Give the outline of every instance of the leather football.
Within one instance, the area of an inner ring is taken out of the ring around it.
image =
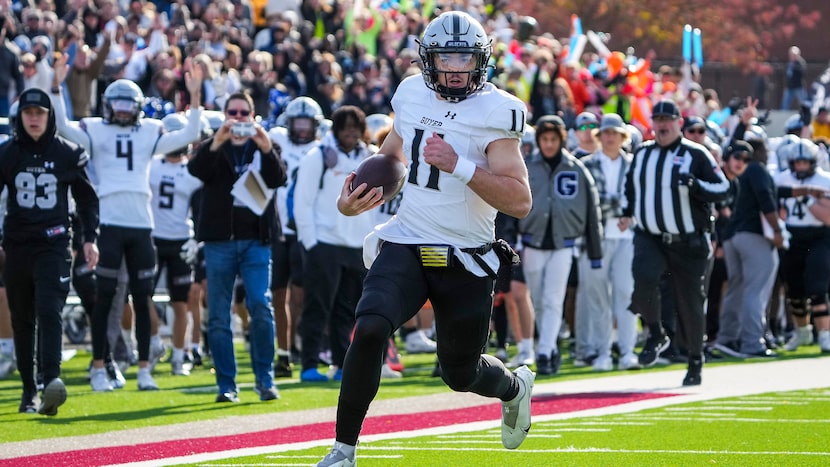
[[[365,182],[369,188],[382,187],[383,191],[382,197],[386,201],[393,199],[401,190],[405,181],[406,171],[405,165],[393,156],[378,153],[367,158],[359,165],[355,171],[356,175],[351,184],[350,189],[353,190]]]

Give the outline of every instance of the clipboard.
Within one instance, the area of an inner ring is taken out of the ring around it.
[[[276,190],[270,188],[266,185],[258,171],[254,170],[249,167],[243,175],[239,177],[232,187],[231,194],[253,212],[258,216],[262,215]]]

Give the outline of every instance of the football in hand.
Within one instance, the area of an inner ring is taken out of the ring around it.
[[[406,168],[403,163],[393,156],[378,153],[369,157],[362,161],[355,171],[355,176],[351,183],[350,189],[353,190],[365,182],[369,189],[379,187],[383,189],[383,196],[384,201],[388,201],[394,198],[400,191],[403,187],[406,173]]]

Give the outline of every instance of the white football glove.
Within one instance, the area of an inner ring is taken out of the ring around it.
[[[196,240],[191,238],[185,242],[181,248],[180,257],[189,264],[194,264],[198,255],[199,245]]]

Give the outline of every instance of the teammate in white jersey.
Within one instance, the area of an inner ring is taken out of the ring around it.
[[[144,118],[141,113],[144,97],[140,88],[132,81],[120,79],[107,86],[103,96],[103,117],[84,118],[77,122],[68,120],[60,90],[67,73],[66,56],[56,62],[52,90],[58,132],[67,139],[83,147],[89,153],[94,171],[98,178],[97,190],[100,201],[100,234],[98,240],[100,258],[97,268],[97,301],[92,316],[93,365],[89,374],[93,391],[111,391],[112,387],[104,367],[108,315],[116,289],[118,271],[123,257],[126,262],[135,314],[139,367],[137,378],[139,390],[158,390],[149,365],[150,341],[150,315],[155,267],[155,254],[151,235],[153,221],[150,204],[149,168],[153,155],[172,152],[199,138],[201,118],[200,97],[202,78],[201,68],[195,67],[186,76],[186,85],[191,97],[191,109],[187,126],[179,131],[165,132],[160,120]]]
[[[193,223],[191,219],[191,200],[195,192],[202,187],[202,182],[190,174],[187,168],[187,156],[192,150],[191,144],[152,159],[149,182],[153,196],[151,205],[155,225],[152,234],[154,244],[156,248],[158,269],[155,280],[157,284],[162,270],[166,268],[166,284],[174,317],[172,336],[173,352],[170,360],[172,375],[189,375],[189,370],[184,364],[185,341],[188,321],[187,314],[188,297],[193,278],[193,265],[199,248],[194,237]],[[177,112],[161,119],[166,131],[175,131],[187,126],[187,117]],[[199,310],[194,310],[194,327],[199,326],[200,320]],[[203,129],[199,139],[210,136]],[[202,126],[207,130],[207,123]]]
[[[286,164],[288,177],[286,185],[278,188],[275,199],[283,235],[272,240],[272,274],[271,283],[272,297],[277,333],[277,361],[274,367],[274,377],[292,377],[292,368],[290,351],[299,319],[302,313],[304,297],[302,279],[303,272],[301,254],[302,247],[297,241],[293,215],[293,193],[300,161],[310,150],[319,146],[318,127],[324,116],[320,107],[311,97],[300,96],[289,102],[284,111],[286,126],[272,128],[268,133],[270,139],[282,149],[282,157]]]
[[[422,77],[412,76],[401,83],[392,100],[395,116],[394,126],[378,152],[395,156],[409,166],[406,193],[396,215],[367,238],[363,256],[374,256],[357,309],[354,336],[345,360],[339,403],[334,448],[317,466],[354,466],[355,450],[363,419],[378,389],[384,345],[396,328],[416,314],[428,298],[433,306],[437,330],[438,355],[444,380],[451,389],[502,399],[502,442],[507,449],[515,449],[522,443],[530,427],[530,397],[535,376],[525,365],[512,374],[497,358],[481,353],[488,339],[495,275],[500,259],[513,253],[494,240],[494,223],[497,210],[521,219],[530,211],[531,199],[526,168],[519,147],[526,120],[526,105],[486,81],[491,42],[481,24],[467,13],[452,11],[441,14],[426,27],[418,50],[424,65]],[[337,206],[344,215],[357,215],[383,204],[381,191],[362,184],[350,191],[354,173],[346,177]]]
[[[818,340],[822,353],[830,352],[830,313],[828,309],[828,284],[830,280],[830,200],[826,197],[830,190],[830,174],[817,166],[819,147],[807,139],[801,139],[798,143],[787,145],[785,149],[790,169],[777,175],[778,197],[782,198],[787,212],[786,225],[791,234],[790,247],[783,254],[781,267],[782,279],[787,285],[787,305],[794,318],[796,329],[794,334],[784,346],[785,350],[791,351],[812,342],[813,334],[810,319],[811,314],[818,332]]]

